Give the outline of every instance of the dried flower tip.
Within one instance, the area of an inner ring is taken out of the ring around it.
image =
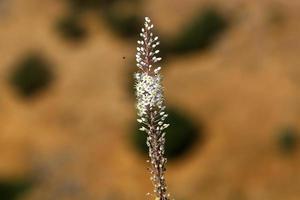
[[[142,127],[138,130],[143,131],[145,131],[148,130],[144,127]]]
[[[165,128],[169,127],[170,124],[165,124],[164,123],[163,128]]]
[[[154,73],[158,74],[157,73],[161,70],[161,67],[157,67],[154,71]]]

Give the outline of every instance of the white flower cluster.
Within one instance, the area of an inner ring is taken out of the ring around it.
[[[135,79],[136,77],[136,89],[138,116],[142,117],[147,114],[147,110],[151,110],[156,107],[158,108],[162,108],[163,102],[163,92],[161,84],[161,77],[159,74],[155,75],[150,75],[147,73],[143,72],[141,73],[137,73]]]

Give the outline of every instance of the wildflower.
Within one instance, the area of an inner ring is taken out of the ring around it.
[[[149,170],[151,175],[150,179],[153,183],[154,187],[154,195],[156,200],[169,200],[169,195],[167,192],[167,187],[164,176],[166,169],[165,167],[167,160],[164,156],[165,136],[165,132],[162,131],[170,125],[163,122],[167,116],[165,112],[163,89],[161,82],[162,82],[162,77],[159,73],[162,68],[155,64],[163,59],[157,56],[160,51],[156,49],[160,43],[157,36],[154,37],[152,32],[153,26],[149,17],[145,17],[145,22],[140,34],[141,40],[137,41],[138,47],[137,46],[136,60],[139,71],[135,75],[136,84],[135,84],[137,103],[137,112],[139,119],[136,120],[143,125],[139,130],[146,132],[147,136],[147,143],[149,150],[150,166]]]

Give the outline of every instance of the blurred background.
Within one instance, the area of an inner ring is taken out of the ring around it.
[[[167,135],[167,181],[171,195],[177,200],[300,200],[300,91],[300,2],[296,0],[184,0],[42,0],[0,0],[0,200],[130,200],[147,199],[145,194],[152,191],[146,161],[145,135],[137,130],[133,78],[135,68],[135,53],[137,36],[146,15],[154,22],[156,34],[160,35],[166,102],[170,116],[168,120],[171,125]]]

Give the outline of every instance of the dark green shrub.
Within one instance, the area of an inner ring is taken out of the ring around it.
[[[106,9],[110,9],[111,7],[117,3],[138,3],[139,0],[66,0],[70,11],[74,12],[92,10],[98,10],[105,11]]]
[[[101,16],[110,28],[118,34],[123,37],[136,37],[139,29],[142,23],[141,17],[137,14],[139,9],[135,7],[139,7],[139,0],[67,0],[69,11],[71,13],[79,15],[83,12],[88,11],[94,11]],[[78,33],[78,25],[73,21],[68,21],[67,27],[62,30],[67,29],[62,32],[73,32]],[[127,7],[134,7],[134,9],[129,9],[129,13],[124,7],[125,4],[127,9]],[[67,31],[70,29],[72,31]]]
[[[16,180],[0,180],[0,199],[3,200],[15,200],[17,199],[25,192],[30,188],[32,184],[31,181],[30,181],[26,179],[20,179]]]
[[[142,23],[141,18],[141,17],[134,13],[121,14],[116,10],[111,9],[104,14],[104,18],[106,22],[107,25],[115,32],[122,37],[130,38],[134,38],[137,37],[139,31]]]
[[[299,137],[297,132],[292,128],[291,127],[287,127],[287,128],[282,129],[278,136],[278,143],[280,150],[284,153],[292,153],[295,149],[298,143],[298,137]]]
[[[283,11],[282,11],[280,7],[276,6],[272,6],[271,8],[270,6],[267,17],[267,21],[272,25],[283,25],[283,22],[284,24],[286,18]]]
[[[227,19],[216,9],[211,7],[204,10],[199,15],[195,17],[193,21],[189,23],[186,27],[182,29],[182,31],[174,40],[170,41],[167,48],[170,53],[188,53],[193,51],[207,48],[214,43],[218,36],[227,28],[228,24]]]
[[[94,9],[98,9],[105,8],[113,4],[116,0],[67,0],[68,5],[70,10],[73,11],[77,12],[81,10]]]
[[[87,33],[88,34],[86,29],[80,21],[80,17],[76,15],[69,15],[71,16],[61,18],[57,23],[56,28],[58,32],[63,38],[74,41],[81,41],[87,37]]]
[[[42,56],[36,53],[31,53],[23,58],[14,68],[14,70],[11,75],[10,80],[12,84],[22,96],[27,97],[33,96],[44,89],[49,86],[53,79],[53,74],[51,70],[51,64]]]
[[[168,159],[174,159],[179,157],[188,151],[197,141],[201,141],[203,138],[202,128],[203,128],[201,124],[195,124],[187,117],[180,112],[174,109],[170,109],[166,111],[169,115],[167,119],[167,123],[170,123],[170,127],[168,127],[166,137],[166,155]],[[142,152],[148,155],[148,148],[146,144],[146,133],[142,132],[138,130],[139,125],[137,123],[132,134],[133,141],[136,147]]]

